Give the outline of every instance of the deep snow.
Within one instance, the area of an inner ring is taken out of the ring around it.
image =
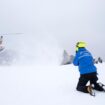
[[[43,66],[39,65],[41,66],[4,66],[0,67],[0,105],[72,105],[70,104],[75,105],[104,105],[105,101],[105,93],[101,92],[96,92],[96,97],[93,97],[88,94],[83,93],[76,91],[76,85],[78,81],[79,73],[77,69],[77,68],[72,65],[58,66]],[[99,80],[104,83],[105,83],[105,75],[104,77],[105,72],[104,67],[105,69],[105,63],[101,64],[96,65],[98,69],[99,75]]]

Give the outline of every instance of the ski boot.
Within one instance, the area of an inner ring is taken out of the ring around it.
[[[102,86],[102,88],[105,93],[105,85],[103,83],[99,82],[98,84],[101,88]]]
[[[88,87],[87,85],[87,89],[88,93],[92,96],[95,96],[95,92],[92,86],[93,85],[89,85]]]

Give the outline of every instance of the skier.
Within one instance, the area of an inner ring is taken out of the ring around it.
[[[97,69],[95,65],[94,66],[94,61],[92,56],[90,52],[84,47],[86,47],[86,43],[84,42],[78,42],[76,45],[76,53],[73,63],[74,65],[79,67],[80,76],[79,79],[77,86],[76,90],[77,89],[79,91],[86,93],[90,93],[92,96],[92,89],[94,89],[100,91],[105,91],[103,87],[103,83],[102,86],[98,83],[97,82],[98,79],[97,74]],[[90,81],[90,85],[87,86],[88,81]]]

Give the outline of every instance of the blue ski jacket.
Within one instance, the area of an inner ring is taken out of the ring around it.
[[[76,54],[73,62],[74,65],[79,67],[80,74],[86,74],[94,72],[97,72],[97,69],[94,65],[93,57],[92,57],[91,53],[84,48],[79,48],[79,49]]]

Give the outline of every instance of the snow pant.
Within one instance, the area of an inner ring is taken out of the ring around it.
[[[92,72],[94,73],[82,74],[81,73],[77,86],[76,90],[77,89],[79,91],[86,93],[88,93],[87,87],[89,86],[86,86],[87,82],[89,81],[91,82],[89,83],[94,85],[94,89],[98,90],[99,91],[103,91],[103,88],[99,86],[99,84],[97,82],[98,79],[97,74],[96,72]]]

